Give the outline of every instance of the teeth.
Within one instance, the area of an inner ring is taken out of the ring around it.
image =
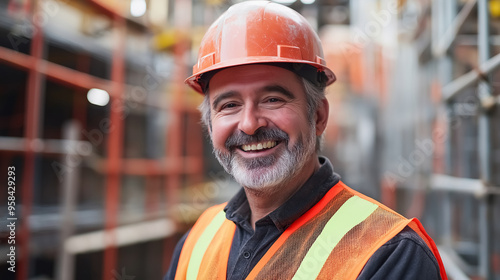
[[[242,149],[245,151],[254,151],[266,149],[276,146],[276,141],[267,141],[269,142],[265,142],[256,144],[246,145],[242,145]]]

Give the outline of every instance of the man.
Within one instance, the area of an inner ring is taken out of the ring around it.
[[[289,8],[274,3],[262,1],[250,1],[234,5],[211,26],[202,41],[197,63],[193,69],[194,75],[185,80],[191,87],[206,96],[201,108],[203,120],[208,129],[216,157],[228,173],[243,187],[227,204],[215,206],[204,212],[190,231],[180,241],[175,250],[171,266],[164,279],[447,279],[436,247],[417,220],[408,220],[377,202],[354,191],[343,184],[328,159],[318,156],[321,137],[327,125],[329,106],[324,94],[325,87],[335,81],[335,75],[325,64],[318,36],[303,17]]]

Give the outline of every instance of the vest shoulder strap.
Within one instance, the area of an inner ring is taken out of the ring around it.
[[[445,280],[448,279],[439,251],[436,245],[430,236],[428,235],[423,226],[417,218],[407,219],[403,216],[391,209],[385,205],[350,188],[341,182],[344,188],[354,194],[374,203],[378,205],[380,208],[385,210],[385,211],[393,213],[408,221],[406,225],[413,229],[423,240],[434,255],[438,263],[440,270],[441,279]],[[402,229],[394,233],[394,236],[402,230],[404,228],[400,228]],[[386,243],[384,241],[379,247]]]
[[[194,280],[198,278],[198,275],[203,275],[207,272],[209,273],[205,275],[213,275],[215,276],[223,274],[225,279],[227,266],[227,262],[220,262],[226,264],[218,267],[219,273],[214,273],[214,266],[209,265],[213,260],[228,259],[231,241],[235,231],[235,224],[225,218],[225,213],[223,210],[226,204],[224,203],[210,208],[203,212],[191,230],[185,242],[180,255],[177,269],[175,279],[190,279]],[[218,237],[214,239],[217,234]]]
[[[408,225],[413,224],[413,220],[409,220],[378,202],[351,189],[340,181],[314,206],[287,229],[272,246],[250,273],[247,279],[276,279],[279,275],[279,279],[356,279],[366,263],[376,250],[396,235]]]

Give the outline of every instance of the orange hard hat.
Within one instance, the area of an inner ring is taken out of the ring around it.
[[[215,21],[209,28],[201,42],[197,62],[193,67],[193,75],[186,79],[186,83],[198,92],[202,93],[215,71],[234,66],[262,63],[285,67],[310,80],[314,83],[326,86],[334,82],[336,78],[334,74],[326,65],[320,40],[317,34],[303,16],[291,9],[283,5],[266,1],[246,1],[232,6]]]

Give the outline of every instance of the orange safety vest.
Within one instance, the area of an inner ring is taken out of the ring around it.
[[[286,229],[265,254],[249,274],[247,279],[356,279],[366,263],[375,251],[409,225],[422,238],[433,253],[439,263],[441,279],[447,279],[443,264],[436,246],[417,219],[407,219],[382,204],[351,189],[340,181],[315,205]],[[176,272],[175,280],[215,279],[226,280],[228,258],[236,226],[232,221],[225,219],[224,203],[210,208],[203,213],[193,227],[185,242],[181,252]]]

